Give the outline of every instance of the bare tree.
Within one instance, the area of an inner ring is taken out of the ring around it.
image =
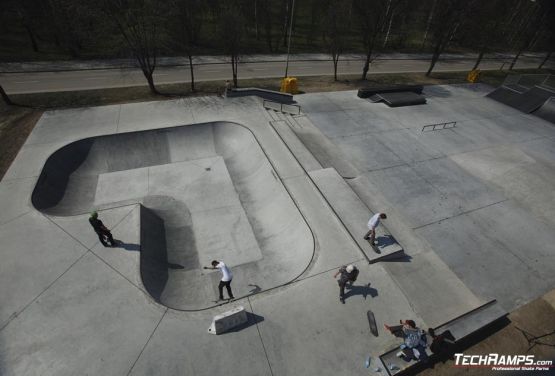
[[[462,31],[463,39],[470,45],[478,50],[478,55],[472,70],[477,69],[482,61],[484,55],[494,47],[497,42],[501,40],[505,30],[505,26],[510,16],[508,10],[511,8],[507,6],[507,0],[491,0],[484,2],[474,2],[471,11],[472,15]]]
[[[348,22],[346,22],[348,11],[348,4],[341,0],[328,0],[325,5],[326,13],[324,18],[323,31],[323,38],[325,43],[332,58],[334,73],[334,80],[337,81],[337,69],[340,56],[343,52],[345,45],[345,40],[348,29]]]
[[[521,54],[528,49],[540,38],[542,31],[544,31],[546,15],[541,6],[536,2],[532,2],[529,6],[522,18],[518,35],[516,41],[517,51],[510,65],[509,70],[513,69]]]
[[[113,20],[117,27],[127,46],[131,51],[139,65],[148,83],[151,92],[155,94],[160,94],[155,86],[153,78],[153,74],[157,65],[157,59],[160,47],[163,37],[162,25],[164,25],[163,16],[164,6],[165,2],[161,0],[105,0],[103,5],[105,13]]]
[[[93,8],[89,7],[89,3],[76,0],[48,0],[45,4],[51,18],[47,24],[54,30],[56,40],[69,52],[72,57],[80,57],[84,42],[91,34],[94,23],[93,17],[95,13]]]
[[[193,56],[199,43],[200,33],[203,24],[204,4],[202,0],[173,0],[172,7],[176,12],[177,16],[174,20],[177,26],[180,44],[183,49],[184,49],[189,61],[191,80],[191,91],[195,91]]]
[[[244,32],[243,21],[244,19],[239,2],[231,0],[229,1],[224,1],[220,6],[218,17],[218,28],[220,40],[225,53],[230,56],[230,60],[232,68],[233,82],[235,87],[238,87],[238,65],[240,58],[240,54]]]
[[[362,72],[362,79],[365,80],[371,63],[373,59],[374,51],[379,39],[383,35],[382,31],[388,18],[387,12],[389,8],[390,2],[389,0],[354,0],[353,4],[356,18],[358,22],[361,32],[362,42],[365,49],[366,56]]]
[[[474,0],[438,0],[435,11],[437,11],[430,26],[433,45],[434,46],[430,65],[428,70],[426,76],[430,75],[440,56],[453,38],[464,19]]]

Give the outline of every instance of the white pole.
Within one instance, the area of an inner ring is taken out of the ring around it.
[[[293,21],[294,10],[295,4],[295,0],[293,0],[291,11],[290,26],[289,30],[288,41],[287,56],[286,61],[285,78],[288,77],[288,69],[290,50],[291,40]]]

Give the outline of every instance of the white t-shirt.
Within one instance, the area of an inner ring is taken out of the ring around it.
[[[221,261],[216,266],[222,273],[222,277],[221,281],[226,282],[231,281],[232,279],[232,274],[228,267]]]
[[[371,217],[368,223],[368,228],[371,229],[375,229],[380,223],[380,217],[381,213],[377,213]]]

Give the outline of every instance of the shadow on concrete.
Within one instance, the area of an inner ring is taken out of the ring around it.
[[[250,312],[247,312],[247,316],[248,320],[244,323],[225,332],[227,333],[234,332],[236,332],[240,331],[264,321],[264,317]]]
[[[365,285],[350,285],[352,286],[347,285],[346,288],[346,292],[344,296],[345,300],[346,299],[351,296],[360,295],[362,295],[364,299],[366,299],[368,295],[369,296],[373,298],[379,295],[377,289],[370,287],[370,283],[369,283]]]
[[[253,287],[249,292],[251,294],[255,294],[261,291],[262,291],[261,287],[257,285],[253,284],[248,284],[248,286]]]
[[[386,247],[397,243],[393,237],[391,235],[387,234],[387,235],[378,236],[375,240],[377,244],[377,246]]]
[[[452,93],[444,88],[440,86],[437,86],[433,85],[435,86],[426,86],[425,89],[424,94],[427,98],[428,97],[447,98],[452,96]],[[438,73],[433,76],[439,78],[440,74],[442,73]]]
[[[126,243],[120,240],[115,239],[117,246],[114,248],[122,248],[128,251],[140,251],[140,244]]]
[[[390,263],[397,262],[411,262],[412,260],[412,256],[404,254],[402,255],[404,256],[388,259],[389,258],[384,258],[379,261],[382,262],[386,262]]]

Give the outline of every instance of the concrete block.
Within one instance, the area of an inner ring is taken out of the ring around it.
[[[245,310],[243,306],[240,306],[228,311],[214,317],[211,325],[208,329],[208,332],[212,334],[221,334],[227,331],[240,325],[245,324],[248,320],[247,312]]]

